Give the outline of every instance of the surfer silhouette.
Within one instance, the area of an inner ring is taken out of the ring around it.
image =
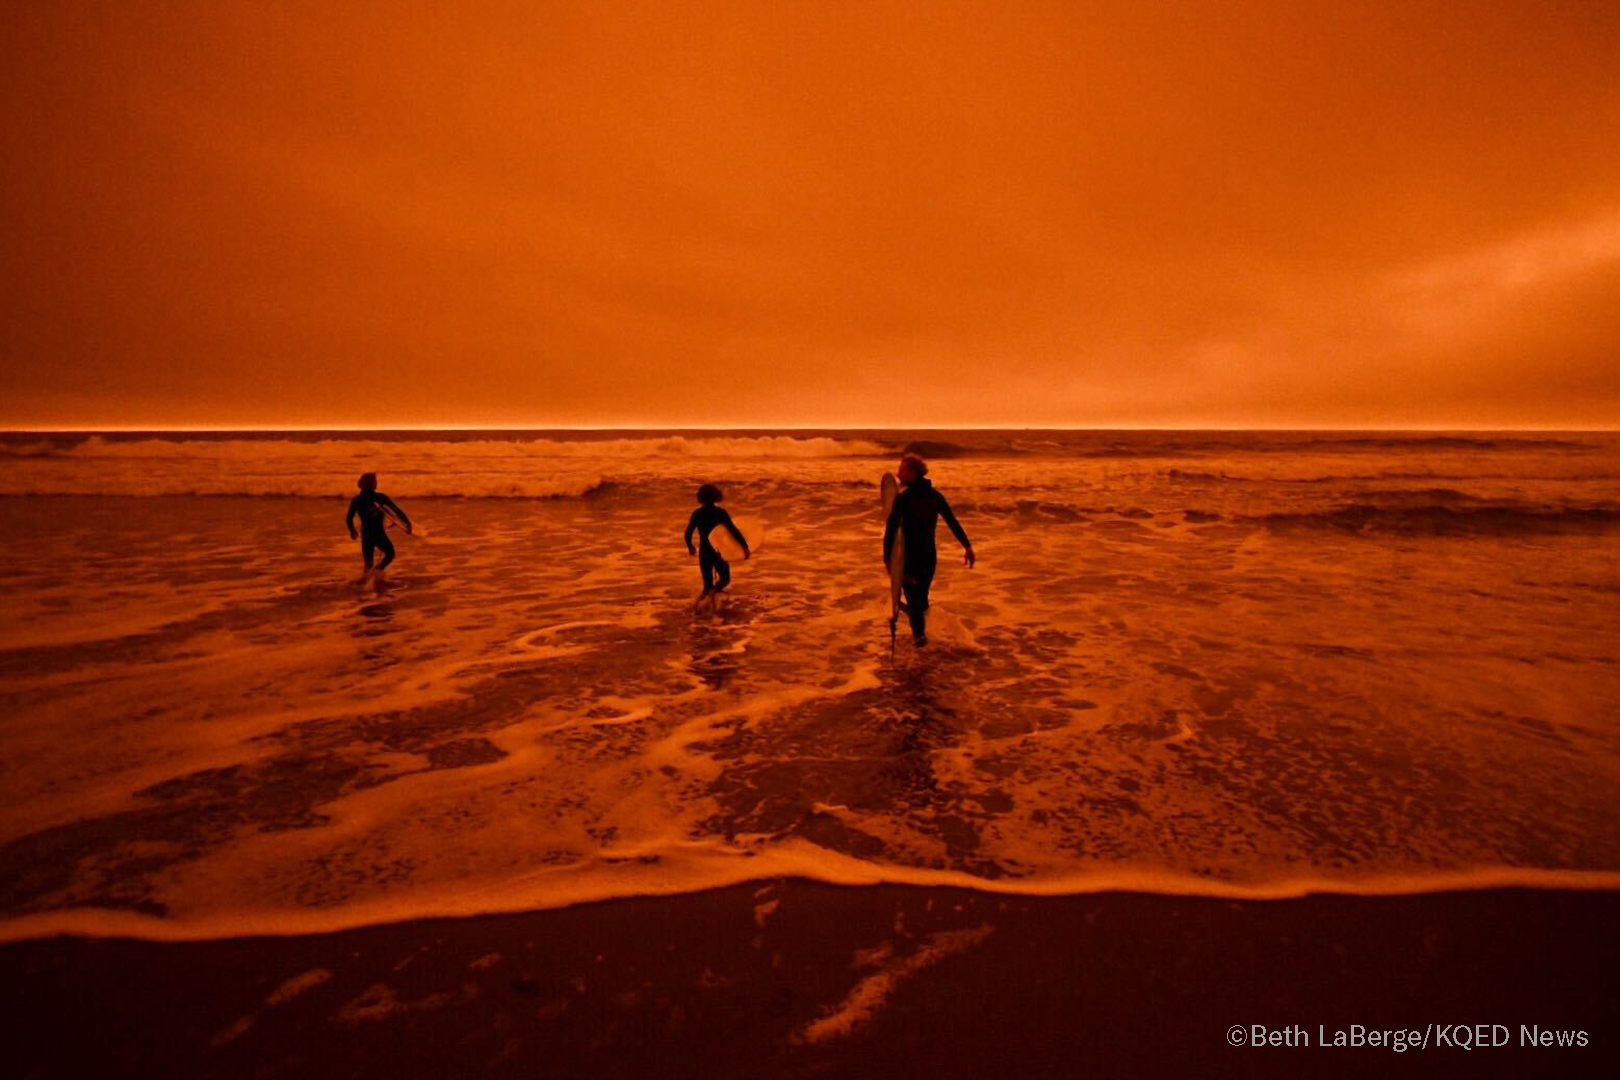
[[[376,473],[368,472],[359,477],[357,484],[360,491],[350,502],[345,520],[352,539],[360,539],[365,567],[369,570],[373,567],[375,550],[380,550],[384,556],[375,569],[383,570],[395,559],[395,549],[387,534],[387,521],[391,517],[399,521],[408,532],[413,531],[409,517],[387,495],[377,491]],[[361,522],[358,533],[354,524],[357,516]]]
[[[736,541],[746,559],[752,557],[748,542],[733,522],[727,511],[717,505],[724,497],[722,491],[714,484],[704,484],[697,491],[698,508],[691,515],[685,531],[685,541],[690,554],[698,556],[704,586],[699,601],[725,589],[730,581],[730,564],[711,543],[711,535],[716,528],[724,527]],[[694,533],[698,533],[699,543],[695,546],[693,542]]]
[[[883,544],[884,565],[888,566],[897,534],[902,537],[904,558],[902,586],[906,611],[915,642],[918,646],[926,645],[926,617],[929,605],[929,590],[937,568],[936,527],[941,517],[964,550],[964,563],[969,569],[975,565],[976,559],[971,543],[944,497],[927,478],[928,467],[920,458],[908,454],[902,458],[896,473],[903,488],[895,498],[886,523]]]

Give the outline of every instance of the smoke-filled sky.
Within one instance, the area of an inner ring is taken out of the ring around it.
[[[66,1],[0,10],[4,290],[0,290],[0,426],[273,426],[1615,426],[1620,423],[1620,3],[919,3],[95,4]]]

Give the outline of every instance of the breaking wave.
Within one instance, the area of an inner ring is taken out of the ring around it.
[[[656,460],[670,456],[700,458],[807,458],[881,456],[889,451],[877,441],[816,436],[659,435],[598,438],[527,438],[441,439],[424,432],[420,438],[399,439],[314,437],[256,438],[209,437],[188,434],[127,438],[106,435],[58,436],[27,441],[0,441],[0,458],[44,458],[94,460],[207,460],[264,458],[322,460],[340,457],[400,455],[407,447],[411,452],[463,456]]]
[[[0,478],[0,498],[33,496],[50,497],[134,497],[330,498],[352,494],[352,487],[345,491],[346,476],[335,481],[332,474],[256,477],[222,476],[212,480],[192,474],[159,474],[29,479],[12,476]],[[391,493],[410,498],[544,499],[586,497],[612,491],[615,483],[598,473],[571,475],[543,475],[520,479],[509,476],[453,475],[421,478],[395,472],[385,485]]]
[[[383,473],[385,489],[396,495],[416,497],[533,498],[575,497],[599,492],[612,479],[681,474],[684,467],[717,463],[786,463],[885,455],[885,448],[872,441],[826,437],[669,435],[655,437],[484,439],[121,437],[95,435],[0,443],[0,456],[9,466],[0,473],[0,496],[261,496],[327,497],[352,490],[353,478],[366,470]]]

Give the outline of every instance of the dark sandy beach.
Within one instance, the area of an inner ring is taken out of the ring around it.
[[[1245,902],[1135,894],[1026,898],[908,887],[843,888],[788,879],[661,899],[628,899],[518,915],[402,923],[324,935],[175,944],[57,938],[0,948],[10,1043],[8,1075],[24,1077],[453,1076],[1107,1076],[1481,1075],[1612,1076],[1620,1062],[1620,997],[1615,988],[1620,894],[1509,889],[1392,897],[1317,896],[1298,900]],[[1356,1023],[1368,1029],[1501,1024],[1474,1050],[1437,1044],[1408,1050],[1321,1048],[1318,1029],[1351,1031]],[[1304,1028],[1310,1046],[1228,1046],[1230,1027]],[[1586,1048],[1521,1047],[1521,1025],[1586,1033]]]

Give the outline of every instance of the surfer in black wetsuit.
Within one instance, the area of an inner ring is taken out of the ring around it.
[[[369,571],[373,566],[374,550],[382,550],[383,559],[376,569],[385,569],[395,558],[395,549],[387,534],[387,517],[391,512],[410,533],[411,524],[407,514],[385,494],[378,492],[376,474],[368,471],[358,479],[359,494],[352,499],[345,519],[352,539],[361,539],[364,564]],[[355,520],[358,515],[361,529],[356,531]]]
[[[715,528],[724,526],[743,550],[745,559],[752,557],[749,545],[726,511],[717,505],[724,498],[721,490],[713,484],[704,484],[698,489],[697,498],[700,505],[692,514],[685,531],[685,541],[690,553],[698,556],[704,585],[701,599],[725,589],[730,581],[730,565],[711,544],[710,535]],[[700,545],[694,546],[693,539],[694,531],[699,535]]]
[[[896,471],[903,489],[895,498],[885,529],[883,544],[884,566],[888,565],[897,532],[904,537],[903,590],[909,622],[917,645],[926,645],[926,615],[929,604],[929,591],[937,566],[935,535],[938,520],[942,518],[964,549],[964,563],[969,569],[975,565],[976,557],[970,542],[946,500],[926,477],[927,465],[915,455],[905,455]]]

